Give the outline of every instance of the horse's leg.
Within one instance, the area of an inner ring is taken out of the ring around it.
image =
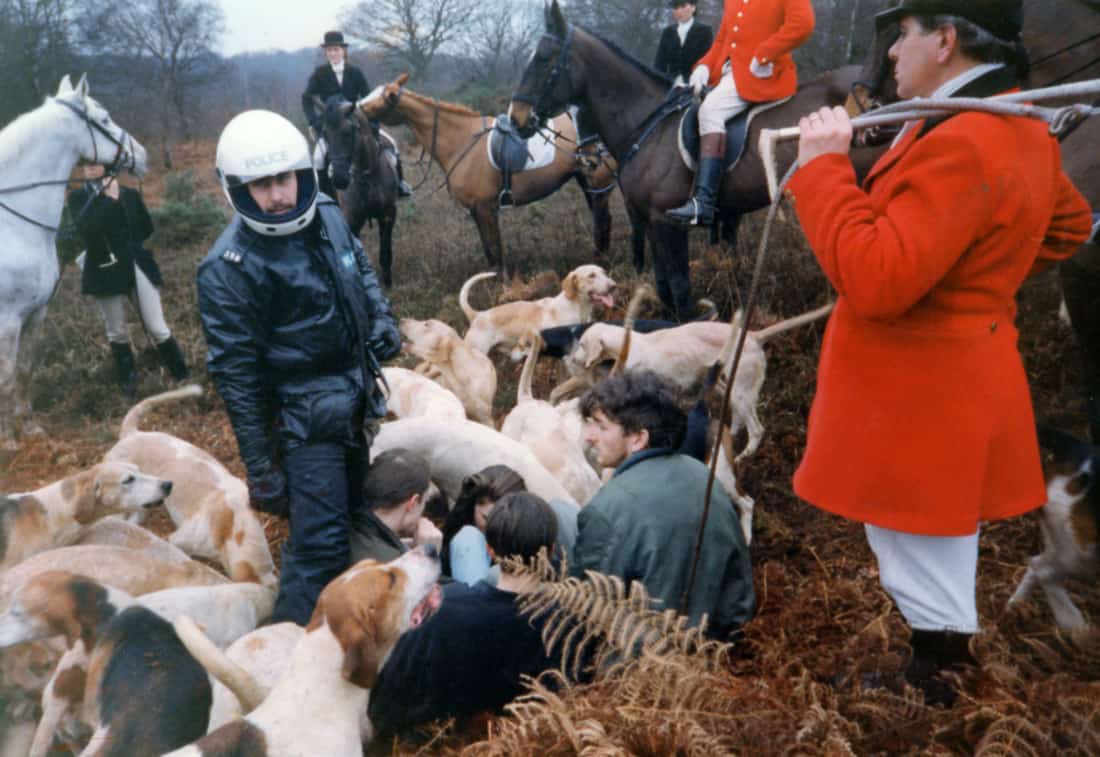
[[[731,255],[735,255],[737,250],[737,234],[742,217],[742,213],[738,212],[724,215],[721,220],[721,239],[729,248]]]
[[[17,365],[20,333],[22,326],[20,319],[14,315],[7,315],[0,323],[0,449],[12,450],[18,448],[15,440]]]
[[[1093,443],[1100,443],[1100,299],[1097,295],[1100,290],[1100,244],[1089,243],[1084,245],[1074,257],[1060,264],[1060,273],[1063,293],[1082,359],[1086,398],[1086,409]]]
[[[396,218],[396,207],[391,205],[379,220],[379,263],[384,287],[388,288],[392,287],[392,234]]]
[[[628,205],[627,210],[631,225],[632,263],[638,273],[643,272],[645,267],[645,249],[647,238],[647,224],[645,215]],[[655,244],[650,246],[655,248]]]
[[[666,224],[651,224],[652,237],[655,242],[654,259],[654,266],[658,292],[664,305],[674,313],[675,317],[682,322],[687,322],[693,319],[694,309],[691,299],[691,291],[688,254],[688,234],[687,229]]]
[[[497,198],[493,197],[492,199],[475,204],[470,212],[477,227],[485,255],[488,263],[491,268],[499,267],[502,279],[506,278],[498,214],[495,203]]]
[[[16,377],[13,400],[13,420],[20,425],[20,435],[24,437],[45,434],[44,429],[33,421],[29,396],[29,389],[34,367],[34,350],[40,326],[44,320],[47,310],[45,305],[30,314],[23,324],[19,340],[16,367]]]
[[[610,247],[612,221],[609,204],[610,191],[596,192],[592,191],[583,175],[577,174],[576,179],[582,190],[587,204],[591,212],[593,225],[593,238],[598,261],[602,263],[606,261],[606,254]]]

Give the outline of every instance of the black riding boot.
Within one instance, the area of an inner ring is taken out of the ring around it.
[[[110,342],[110,347],[114,363],[116,377],[126,398],[132,401],[136,395],[136,373],[134,356],[129,343]]]
[[[403,176],[403,169],[400,155],[395,153],[395,167],[397,176],[398,194],[399,199],[413,196],[413,189],[405,180]]]
[[[695,186],[692,198],[682,206],[666,211],[666,218],[675,223],[683,225],[699,225],[708,226],[714,223],[717,206],[718,193],[723,175],[725,148],[725,134],[704,134],[701,138],[699,163],[695,179]]]
[[[180,381],[187,378],[190,374],[185,362],[182,351],[174,337],[170,336],[165,340],[155,346],[162,363],[176,381]]]
[[[958,673],[967,665],[974,665],[975,661],[969,650],[969,642],[973,635],[947,631],[913,630],[911,640],[913,655],[904,673],[905,680],[912,686],[924,692],[926,704],[952,707],[959,693],[951,682],[940,673]]]

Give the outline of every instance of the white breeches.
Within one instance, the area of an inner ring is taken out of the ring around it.
[[[699,134],[724,133],[726,121],[749,107],[750,103],[742,99],[739,95],[728,63],[724,68],[718,85],[707,94],[698,111]]]
[[[169,338],[171,334],[164,318],[161,301],[157,288],[152,284],[139,267],[135,266],[135,289],[136,303],[146,330],[154,342],[158,344]],[[125,306],[128,295],[115,295],[95,298],[106,324],[107,337],[110,342],[129,343],[129,334],[126,319]]]

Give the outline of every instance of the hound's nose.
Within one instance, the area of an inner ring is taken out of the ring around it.
[[[170,481],[165,480],[161,482],[160,487],[166,496],[171,493],[174,484]]]
[[[429,558],[435,560],[439,559],[439,550],[432,544],[424,544],[420,546],[420,548],[424,555]]]

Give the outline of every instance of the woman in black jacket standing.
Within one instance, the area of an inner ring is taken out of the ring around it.
[[[135,363],[130,343],[125,311],[125,300],[133,296],[147,334],[154,343],[161,360],[176,381],[189,375],[181,350],[165,322],[158,289],[163,283],[160,271],[152,255],[143,245],[153,231],[152,221],[140,194],[131,188],[121,187],[114,176],[106,177],[104,165],[88,164],[84,166],[85,184],[68,195],[68,206],[86,249],[82,266],[82,293],[94,296],[103,316],[118,380],[127,398],[133,400],[136,389]]]

